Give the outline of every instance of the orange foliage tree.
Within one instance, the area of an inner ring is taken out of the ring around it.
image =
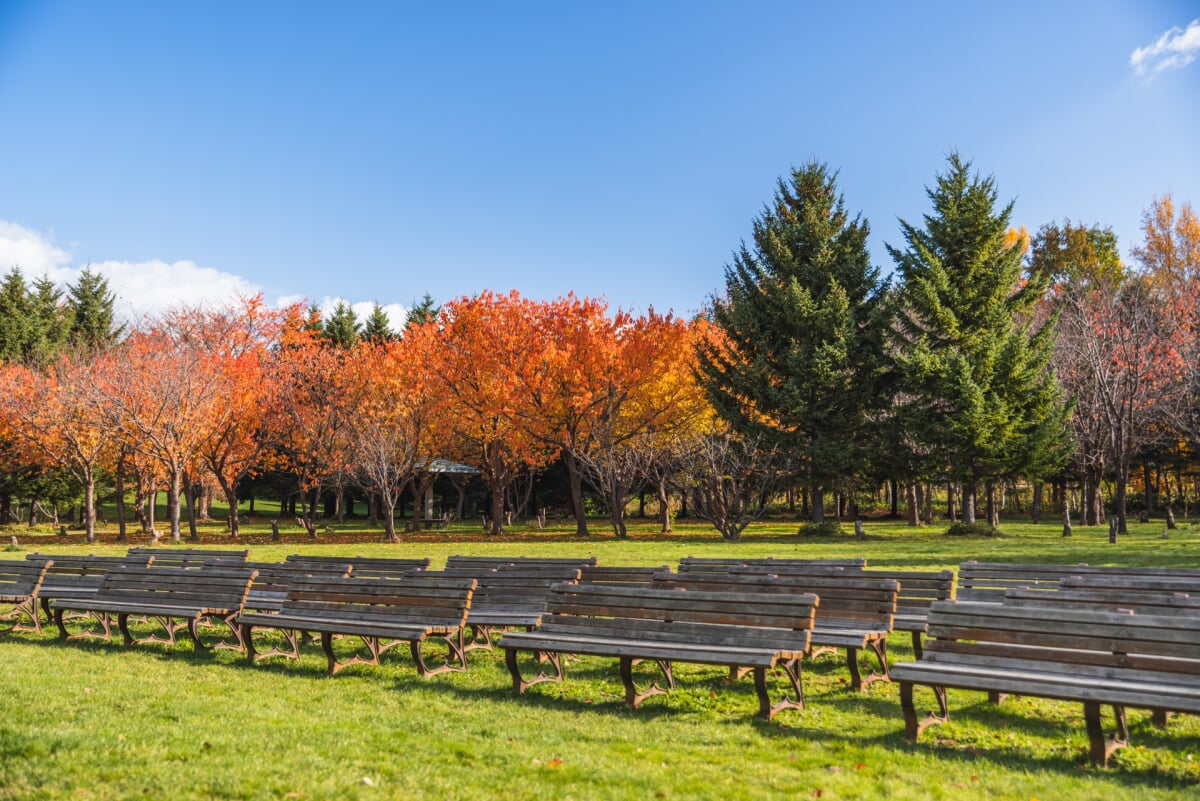
[[[0,417],[9,433],[22,442],[31,460],[63,469],[83,486],[85,535],[88,543],[95,542],[95,494],[97,475],[112,444],[113,432],[99,413],[93,393],[95,382],[93,359],[88,355],[71,353],[62,356],[43,371],[35,370],[20,364],[9,364],[0,368],[0,393],[6,400],[0,407]]]
[[[508,487],[521,475],[544,465],[555,456],[558,449],[534,434],[527,422],[533,417],[530,392],[539,388],[546,371],[546,348],[531,322],[539,315],[539,305],[512,292],[506,295],[485,292],[474,298],[463,298],[445,304],[439,319],[440,333],[434,362],[438,367],[435,389],[449,406],[447,417],[449,455],[478,466],[491,494],[490,530],[499,535],[505,524],[504,504]]]

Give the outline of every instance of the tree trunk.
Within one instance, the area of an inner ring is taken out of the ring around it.
[[[89,472],[85,485],[84,516],[85,536],[88,544],[95,544],[95,525],[96,521],[95,504],[95,481]]]
[[[127,539],[127,514],[125,496],[123,458],[118,463],[115,472],[115,478],[116,510],[118,526],[118,541],[124,543]]]
[[[662,533],[667,533],[671,532],[672,528],[671,516],[669,506],[668,484],[665,478],[658,480],[656,488],[656,492],[659,504],[659,517]]]
[[[609,488],[609,504],[608,502],[610,520],[615,536],[619,539],[627,539],[627,527],[625,521],[625,512],[622,494],[616,486]]]
[[[909,526],[916,527],[921,525],[920,515],[920,511],[917,498],[917,486],[915,481],[906,482],[906,503],[907,521]]]
[[[899,518],[898,482],[894,479],[889,479],[888,483],[890,492],[890,516],[893,518]]]
[[[956,500],[956,485],[952,482],[947,482],[946,486],[947,496],[947,518],[951,523],[955,522],[957,517]]]
[[[972,525],[976,523],[976,486],[972,483],[963,483],[962,488],[962,522],[967,525]]]
[[[385,540],[389,543],[399,543],[399,538],[396,531],[395,520],[395,508],[394,504],[389,506],[386,499],[381,499],[381,506],[384,513],[382,516],[385,532]],[[414,521],[417,519],[414,513]]]
[[[194,541],[199,539],[197,525],[197,517],[198,487],[195,483],[189,479],[185,478],[184,490],[184,494],[187,505],[187,518],[189,530],[189,538]]]
[[[994,482],[987,482],[986,487],[987,497],[986,501],[988,524],[992,529],[999,529],[999,506],[997,496],[997,489]]]
[[[182,487],[182,475],[180,470],[172,470],[168,491],[168,517],[170,528],[170,534],[171,542],[181,542],[181,503],[180,499]]]
[[[504,518],[505,487],[502,481],[492,480],[489,484],[489,488],[491,492],[491,519],[492,529],[490,533],[494,535],[498,535],[503,534]]]
[[[1117,521],[1117,533],[1124,535],[1128,534],[1126,511],[1127,487],[1129,475],[1129,465],[1119,465],[1115,493],[1115,510]]]
[[[1149,460],[1143,461],[1143,476],[1145,492],[1145,504],[1147,516],[1155,514],[1155,484],[1153,479],[1151,466]]]
[[[589,535],[583,496],[582,477],[577,458],[569,448],[564,454],[568,473],[572,511],[576,521],[576,536],[585,537]]]
[[[824,492],[822,488],[818,486],[811,486],[811,514],[810,519],[812,523],[819,524],[825,522],[823,498]]]
[[[1040,523],[1040,519],[1042,511],[1044,486],[1043,482],[1037,481],[1033,483],[1031,507],[1031,521],[1036,524]]]

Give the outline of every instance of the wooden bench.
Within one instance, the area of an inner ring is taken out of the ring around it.
[[[495,632],[515,627],[534,628],[542,619],[551,585],[562,583],[573,583],[579,580],[580,568],[574,564],[555,561],[546,563],[525,560],[520,562],[500,563],[489,569],[469,568],[450,568],[436,575],[473,578],[477,581],[467,619],[471,634],[464,646],[467,651],[478,649],[493,650],[492,636]]]
[[[581,568],[585,566],[594,566],[597,562],[597,557],[528,557],[452,555],[446,558],[445,570],[485,570],[506,565],[525,565],[529,566],[538,565],[546,567],[552,566]]]
[[[304,554],[292,554],[285,558],[286,563],[312,566],[341,567],[349,564],[352,568],[351,576],[355,578],[401,578],[419,572],[427,570],[431,562],[431,558],[386,558],[355,556],[315,556]]]
[[[803,708],[801,660],[809,648],[817,597],[810,595],[784,597],[765,593],[685,591],[631,585],[561,584],[552,587],[541,625],[531,632],[507,632],[497,644],[506,649],[506,661],[517,695],[540,681],[563,681],[562,653],[618,658],[626,702],[636,709],[644,699],[675,688],[673,661],[752,669],[761,717],[769,719],[784,708]],[[795,700],[785,697],[773,707],[767,694],[767,669],[782,666],[794,690]],[[639,691],[633,676],[633,665],[644,660],[654,660],[663,672],[666,688],[653,684]],[[522,677],[517,655],[524,650],[544,655],[555,671],[551,676],[541,672],[529,680]]]
[[[954,598],[955,576],[952,570],[934,571],[915,571],[870,569],[862,571],[862,576],[894,579],[900,583],[893,629],[910,633],[915,657],[919,659],[923,652],[922,638],[927,629],[927,618],[932,604],[937,601],[948,600]]]
[[[820,598],[811,639],[812,648],[807,655],[812,658],[845,648],[851,690],[859,691],[876,681],[888,679],[887,638],[893,627],[899,584],[894,579],[868,578],[855,570],[845,571],[833,566],[806,567],[794,564],[789,569],[776,565],[747,565],[725,574],[661,574],[655,578],[654,587],[725,592],[755,592],[794,596],[813,594]],[[858,654],[865,650],[873,651],[879,664],[879,671],[873,670],[864,677],[858,663]]]
[[[760,558],[720,557],[696,557],[688,556],[680,559],[677,572],[681,574],[708,573],[724,573],[748,566],[768,566],[819,567],[836,567],[852,569],[863,569],[866,565],[866,560],[862,557],[842,559],[801,559],[766,557]]]
[[[239,550],[159,546],[155,547],[133,547],[128,550],[126,556],[134,559],[151,558],[150,564],[157,568],[169,567],[174,568],[194,568],[212,564],[245,562],[250,554],[248,549]]]
[[[48,622],[52,622],[51,600],[59,598],[86,598],[95,595],[99,590],[105,574],[114,566],[129,565],[149,565],[154,557],[136,556],[117,556],[50,554],[33,553],[26,556],[28,562],[53,562],[37,594],[38,600]]]
[[[637,585],[650,586],[656,574],[666,574],[672,572],[669,565],[651,566],[609,566],[589,565],[581,568],[579,581],[588,583]]]
[[[899,683],[906,738],[914,743],[926,727],[949,719],[945,688],[985,691],[994,698],[1010,693],[1083,703],[1092,765],[1105,766],[1111,753],[1129,742],[1125,707],[1200,713],[1200,616],[1140,614],[1097,608],[1071,608],[1060,601],[1023,604],[950,601],[934,603],[929,616],[929,637],[922,660],[892,666],[892,679]],[[913,701],[913,686],[932,686],[939,710],[919,721]],[[1101,722],[1101,706],[1112,705],[1116,720],[1116,735],[1107,741]]]
[[[1061,579],[1076,576],[1179,579],[1200,578],[1200,570],[1191,568],[1138,567],[1048,564],[987,563],[969,561],[960,564],[955,596],[958,600],[1002,603],[1007,590],[1021,588],[1052,593],[1057,592]]]
[[[7,610],[0,619],[16,621],[10,625],[0,629],[0,634],[7,634],[16,631],[32,631],[41,634],[41,626],[37,606],[38,593],[48,571],[53,565],[52,561],[30,561],[0,560],[0,604],[12,605],[11,609]],[[22,615],[29,619],[29,624],[21,623]]]
[[[240,636],[234,620],[241,611],[257,572],[243,567],[212,565],[194,568],[151,566],[117,566],[106,572],[99,591],[90,597],[54,599],[50,604],[61,639],[93,636],[111,640],[111,616],[115,615],[126,646],[136,643],[163,643],[174,647],[178,630],[185,629],[196,651],[206,649],[197,630],[201,623],[213,618],[228,626],[236,639]],[[64,625],[63,616],[68,611],[95,613],[100,621],[102,631],[85,631],[71,636]],[[166,637],[148,636],[136,641],[128,629],[130,615],[156,619],[166,631]],[[238,638],[235,648],[244,647]]]
[[[276,654],[299,658],[299,652],[275,651],[259,654],[253,641],[253,629],[266,629],[318,632],[328,661],[327,671],[331,676],[352,664],[379,664],[381,653],[407,641],[419,675],[429,676],[446,671],[465,669],[464,628],[476,583],[473,579],[449,578],[415,573],[399,579],[325,578],[314,578],[293,583],[278,613],[245,612],[239,618],[238,622],[248,661]],[[333,635],[357,636],[362,640],[368,651],[368,657],[355,656],[339,660],[333,649]],[[423,656],[423,645],[428,638],[442,639],[450,650],[443,665],[430,667]]]

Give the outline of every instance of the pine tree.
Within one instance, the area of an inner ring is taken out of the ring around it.
[[[902,280],[892,326],[895,365],[902,388],[897,397],[897,422],[927,457],[926,470],[963,483],[963,522],[974,523],[976,486],[1022,475],[1046,475],[1065,458],[1067,408],[1051,369],[1056,319],[1039,325],[1032,309],[1046,289],[1046,274],[1026,274],[1023,269],[1023,243],[1008,239],[1012,203],[997,210],[994,180],[970,175],[970,164],[952,153],[947,170],[927,193],[934,207],[921,230],[901,220],[906,250],[888,247]]]
[[[31,337],[31,304],[28,286],[19,267],[13,267],[0,284],[0,361],[9,362],[21,362],[25,357],[27,347]]]
[[[430,322],[437,318],[441,308],[436,304],[429,293],[425,293],[421,301],[407,311],[405,323],[405,328],[418,324],[422,324]]]
[[[362,327],[361,338],[366,341],[376,344],[396,339],[396,335],[391,328],[388,316],[379,304],[375,303],[371,313]]]
[[[700,370],[714,408],[738,431],[783,446],[802,463],[813,496],[812,519],[823,520],[823,492],[846,487],[865,467],[869,410],[878,395],[876,382],[881,361],[881,321],[875,317],[882,284],[867,252],[868,223],[859,216],[850,217],[836,188],[836,175],[815,161],[792,171],[789,181],[780,180],[772,203],[754,223],[752,248],[743,245],[725,271],[726,296],[712,300],[712,319],[724,333],[724,343],[700,347]]]
[[[339,301],[328,319],[324,322],[323,335],[330,343],[338,347],[349,348],[358,342],[360,331],[360,327],[355,313],[350,305],[344,301]]]
[[[67,306],[71,314],[69,338],[73,344],[91,350],[101,348],[118,340],[124,332],[124,326],[115,324],[114,295],[110,290],[106,278],[86,267],[82,270],[77,282],[67,287]]]
[[[72,314],[70,309],[63,301],[63,292],[46,274],[32,283],[29,300],[30,314],[30,337],[26,349],[26,362],[40,366],[45,365],[55,359],[68,340],[71,326]]]

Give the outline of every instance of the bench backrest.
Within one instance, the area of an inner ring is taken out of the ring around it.
[[[900,583],[892,579],[864,578],[860,573],[826,574],[819,568],[812,572],[773,573],[771,567],[750,565],[723,575],[712,574],[660,575],[655,577],[653,586],[661,588],[726,592],[753,592],[795,596],[814,593],[820,600],[816,613],[817,625],[821,627],[848,626],[892,630]]]
[[[485,611],[495,613],[509,611],[542,613],[551,586],[560,583],[573,583],[579,581],[580,569],[577,565],[555,563],[547,564],[514,563],[499,565],[488,571],[466,570],[477,575],[477,584],[471,603],[472,613]]]
[[[127,565],[147,565],[153,562],[153,555],[115,556],[105,556],[92,554],[78,555],[31,553],[26,556],[26,560],[42,562],[53,561],[53,565],[48,572],[48,576],[101,576],[114,566]]]
[[[211,565],[195,568],[140,566],[115,566],[106,573],[98,593],[100,599],[192,608],[212,609],[214,613],[241,610],[257,574],[256,570],[239,566]]]
[[[934,603],[929,616],[929,638],[924,647],[923,661],[979,664],[1020,673],[1036,665],[1037,670],[1077,675],[1114,675],[1149,680],[1166,676],[1170,680],[1194,684],[1200,680],[1200,616],[1138,614],[1095,608],[1076,609],[1054,603],[1021,605],[1004,603],[945,601]]]
[[[861,570],[866,564],[866,559],[861,557],[841,559],[801,559],[766,557],[760,558],[717,557],[681,557],[678,567],[678,573],[722,573],[748,566],[802,567],[823,567]]]
[[[460,628],[465,624],[476,582],[473,578],[442,577],[417,573],[399,579],[368,579],[317,577],[295,582],[289,590],[279,614],[361,623],[406,624],[448,629]]]
[[[602,566],[595,565],[581,567],[579,581],[583,582],[607,584],[631,584],[649,586],[652,582],[655,575],[661,573],[669,574],[671,570],[669,565],[651,566]]]
[[[897,598],[897,613],[926,613],[934,601],[953,599],[955,587],[955,574],[952,570],[932,571],[914,571],[869,569],[862,572],[863,577],[886,578],[897,580],[900,586]]]
[[[53,565],[51,561],[34,561],[0,560],[0,599],[12,599],[11,602],[18,602],[36,595],[48,570]]]
[[[586,557],[528,557],[453,555],[447,557],[445,568],[449,570],[463,570],[480,569],[485,570],[505,565],[535,565],[569,567],[579,568],[588,565],[595,565],[597,561],[596,556]]]
[[[314,556],[303,554],[293,554],[286,557],[286,563],[316,566],[324,565],[342,566],[348,564],[352,566],[351,577],[356,578],[399,578],[427,570],[431,562],[431,558],[389,558],[354,556]]]
[[[559,633],[614,637],[629,637],[675,643],[770,649],[790,657],[803,655],[809,648],[817,599],[814,595],[783,596],[765,593],[688,591],[631,585],[579,584],[556,584],[551,590],[539,631],[549,634]]]
[[[958,600],[1001,603],[1007,590],[1021,587],[1052,592],[1057,590],[1059,581],[1066,576],[1077,575],[1096,570],[1087,565],[992,563],[969,561],[960,564],[955,596]]]
[[[152,558],[150,564],[157,568],[196,568],[212,564],[233,564],[245,562],[250,554],[248,549],[239,550],[178,547],[171,546],[145,547],[138,546],[128,549],[126,556],[135,559]]]
[[[1148,589],[1142,589],[1132,592],[1127,588],[1083,586],[1065,586],[1049,597],[1043,592],[1021,588],[1010,590],[1006,593],[1004,604],[1011,606],[1045,606],[1052,605],[1056,608],[1087,610],[1125,611],[1137,614],[1166,615],[1200,615],[1200,595]]]
[[[341,564],[333,563],[321,563],[317,564],[280,562],[246,562],[245,567],[256,570],[257,574],[251,590],[251,595],[272,593],[285,594],[288,588],[295,582],[309,577],[324,576],[344,578],[350,575],[352,567],[347,561]]]

